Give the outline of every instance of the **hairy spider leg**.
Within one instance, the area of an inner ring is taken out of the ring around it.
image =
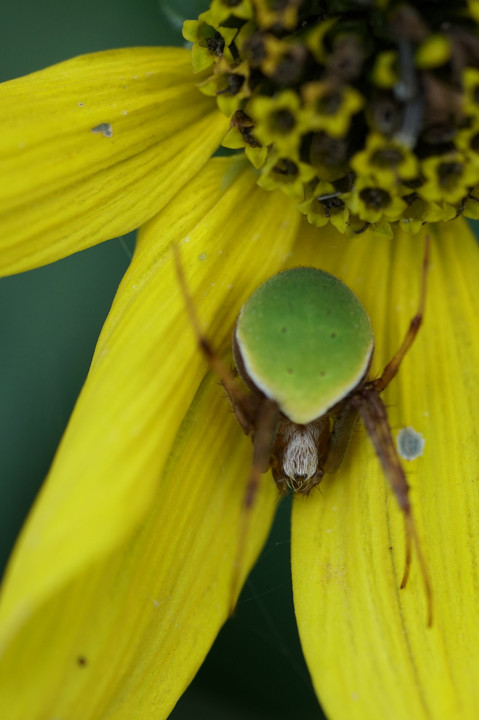
[[[181,261],[178,247],[173,244],[173,254],[177,276],[191,325],[194,331],[199,348],[212,369],[219,378],[231,403],[236,419],[246,435],[251,435],[254,431],[257,412],[257,404],[252,397],[241,389],[235,376],[225,365],[203,332],[192,297],[189,290]]]
[[[418,307],[416,313],[412,319],[403,341],[397,352],[385,367],[380,377],[373,381],[375,389],[380,392],[387,388],[391,381],[395,377],[404,358],[416,337],[422,323],[425,307],[427,288],[427,276],[429,264],[430,250],[430,238],[428,234],[425,239],[425,248],[422,267],[420,295]]]
[[[373,381],[374,387],[379,393],[386,388],[397,373],[404,357],[411,346],[421,326],[424,312],[426,296],[426,283],[429,260],[429,251],[430,239],[427,235],[425,245],[425,251],[423,260],[420,297],[417,312],[410,322],[410,326],[400,347],[394,356],[385,367],[381,376]],[[352,403],[344,402],[336,414],[331,434],[330,446],[325,469],[325,473],[334,473],[339,469],[348,448],[350,439],[358,418],[358,409],[353,407]]]
[[[412,542],[415,546],[424,585],[427,603],[427,625],[432,626],[432,588],[427,566],[420,542],[409,499],[409,486],[392,437],[385,406],[379,394],[385,389],[396,375],[403,359],[411,346],[422,322],[425,306],[430,244],[429,236],[427,236],[422,267],[421,285],[418,309],[410,324],[405,337],[399,349],[387,365],[379,378],[367,382],[363,388],[352,394],[348,402],[360,414],[384,471],[404,516],[406,545],[405,566],[401,587],[405,588],[409,576],[412,553]]]
[[[350,403],[347,401],[342,403],[340,410],[334,416],[333,426],[331,431],[327,458],[324,467],[324,473],[329,474],[337,472],[341,465],[348,449],[352,434],[359,418],[358,410]]]
[[[432,589],[426,563],[420,542],[409,498],[409,487],[392,437],[385,406],[379,394],[373,386],[367,386],[352,396],[350,402],[359,412],[387,479],[395,495],[404,517],[405,525],[406,548],[405,567],[401,588],[405,587],[408,579],[411,562],[411,543],[415,546],[426,595],[427,607],[427,625],[432,626]]]
[[[277,430],[279,414],[279,406],[275,401],[266,398],[259,406],[253,436],[253,455],[245,491],[242,502],[239,532],[230,593],[230,602],[229,613],[233,614],[239,596],[243,564],[251,519],[251,514],[254,508],[261,481],[261,476],[270,468],[270,456]]]
[[[261,481],[261,476],[270,468],[270,455],[276,436],[279,414],[279,406],[275,401],[267,398],[257,399],[243,391],[239,386],[236,377],[225,365],[204,334],[187,284],[181,261],[178,247],[173,244],[173,254],[177,276],[191,324],[195,334],[199,348],[212,369],[219,378],[225,390],[237,420],[246,435],[251,435],[253,442],[253,456],[241,508],[240,527],[231,583],[229,613],[233,613],[239,596],[242,570],[251,518]]]

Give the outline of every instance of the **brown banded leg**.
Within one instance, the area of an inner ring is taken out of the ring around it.
[[[357,409],[350,403],[347,400],[335,416],[332,430],[330,434],[330,439],[326,462],[324,468],[324,473],[335,473],[341,465],[348,448],[352,434],[359,418]]]
[[[180,258],[178,246],[173,245],[173,254],[177,276],[191,325],[194,331],[199,348],[212,369],[220,380],[227,394],[238,422],[246,435],[250,435],[254,431],[258,409],[258,405],[252,397],[241,389],[235,376],[227,367],[213,348],[210,342],[203,332],[186,280]]]
[[[352,395],[349,401],[361,416],[382,467],[404,515],[406,540],[406,554],[404,575],[401,584],[401,588],[405,587],[408,579],[411,561],[411,544],[415,546],[425,589],[427,605],[427,625],[432,626],[432,588],[425,560],[413,516],[409,498],[409,486],[393,440],[384,404],[372,381],[366,385],[363,389]]]
[[[430,245],[430,237],[426,234],[425,243],[425,248],[422,268],[420,294],[418,306],[415,316],[412,319],[405,337],[400,347],[393,357],[385,367],[380,377],[373,381],[375,389],[381,393],[390,383],[396,375],[405,356],[417,335],[419,329],[422,323],[425,307],[427,287],[427,274],[429,265]]]
[[[421,325],[425,306],[427,283],[427,273],[429,262],[429,254],[430,238],[426,235],[425,248],[422,269],[420,296],[417,312],[411,321],[405,337],[399,349],[384,369],[380,377],[368,384],[373,386],[378,392],[382,392],[396,375],[403,359],[413,342]],[[328,474],[337,472],[343,460],[348,448],[351,436],[358,419],[358,412],[349,402],[345,402],[335,417],[330,440],[330,445],[324,470]]]
[[[425,560],[420,543],[409,499],[409,486],[392,437],[385,407],[379,393],[385,389],[396,375],[405,356],[417,335],[422,322],[425,308],[430,247],[430,239],[427,234],[422,269],[420,294],[417,312],[411,321],[404,340],[396,353],[384,369],[380,377],[366,383],[363,389],[354,394],[348,402],[359,412],[374,446],[384,472],[392,488],[404,515],[406,538],[406,547],[405,568],[401,588],[405,587],[409,576],[411,561],[411,545],[415,545],[425,589],[428,611],[428,625],[432,625],[432,588]]]
[[[177,245],[173,245],[173,253],[178,280],[184,299],[186,308],[200,349],[212,369],[219,378],[227,394],[238,422],[246,435],[252,435],[254,444],[252,461],[241,507],[239,535],[232,575],[230,595],[230,615],[234,610],[239,592],[245,552],[251,517],[260,485],[261,475],[269,469],[270,463],[269,459],[276,435],[279,415],[279,408],[276,402],[265,398],[255,398],[245,392],[239,387],[236,376],[227,368],[204,334],[190,293],[186,281]]]
[[[275,401],[265,398],[259,407],[253,441],[254,445],[252,461],[246,486],[241,508],[240,526],[231,586],[230,601],[230,615],[234,612],[239,593],[246,546],[251,519],[251,514],[254,508],[262,476],[269,468],[271,451],[276,437],[279,414],[279,406]]]

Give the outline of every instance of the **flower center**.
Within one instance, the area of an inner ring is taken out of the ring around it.
[[[230,128],[222,145],[243,150],[260,173],[259,184],[268,189],[279,188],[296,199],[299,209],[318,227],[330,222],[342,231],[357,233],[372,225],[380,233],[391,234],[391,223],[416,233],[425,221],[450,220],[462,213],[479,218],[479,1],[471,0],[442,3],[425,0],[413,3],[398,0],[213,0],[208,11],[184,25],[184,37],[192,42],[193,67],[203,93],[216,96],[218,108],[230,118]]]

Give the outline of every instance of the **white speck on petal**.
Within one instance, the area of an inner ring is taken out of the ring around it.
[[[405,427],[398,432],[397,439],[397,448],[400,456],[406,460],[413,460],[422,455],[424,450],[425,440],[420,433],[416,432],[412,427]]]
[[[206,253],[201,253],[198,257],[198,258],[200,261],[204,261],[206,258]]]
[[[122,110],[122,115],[127,115],[128,113],[128,111],[126,110]]]
[[[102,134],[105,137],[110,137],[113,135],[113,131],[112,126],[110,123],[102,123],[98,125],[91,129],[91,132],[96,133]]]

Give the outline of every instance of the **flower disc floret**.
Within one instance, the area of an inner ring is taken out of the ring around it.
[[[401,142],[387,139],[378,133],[371,133],[368,138],[366,148],[353,156],[351,160],[351,166],[358,176],[365,176],[369,174],[381,187],[396,187],[399,181],[405,181],[412,180],[418,176],[418,161],[413,152]]]
[[[260,185],[267,189],[280,189],[297,200],[299,209],[314,224],[332,223],[344,232],[355,232],[370,225],[379,232],[389,234],[394,223],[415,232],[432,217],[446,221],[475,207],[475,189],[479,181],[476,125],[479,120],[479,14],[475,0],[452,4],[374,0],[365,4],[349,0],[281,0],[213,0],[211,7],[196,20],[185,23],[184,36],[193,43],[193,64],[201,91],[216,96],[219,109],[230,118],[230,129],[223,142],[226,147],[243,150],[261,175]]]
[[[479,168],[472,162],[468,162],[465,156],[460,153],[448,153],[450,154],[425,159],[422,164],[422,171],[427,180],[417,191],[423,198],[437,202],[443,200],[451,204],[458,203],[468,195],[468,189],[476,184],[479,180]]]
[[[329,222],[341,232],[345,232],[349,217],[349,210],[344,200],[340,197],[340,193],[334,189],[334,185],[325,181],[304,186],[306,198],[299,206],[300,211],[306,215],[309,222],[319,227],[323,227]]]
[[[299,148],[303,126],[300,108],[300,100],[296,93],[290,90],[286,90],[273,97],[257,97],[252,101],[251,106],[255,137],[260,141],[263,146],[273,146],[281,155],[299,159]]]
[[[401,216],[406,207],[406,203],[400,196],[396,194],[395,189],[383,188],[377,185],[373,180],[366,177],[360,177],[357,180],[351,193],[345,195],[347,204],[351,212],[356,215],[361,219],[373,224],[381,220],[394,220]]]

